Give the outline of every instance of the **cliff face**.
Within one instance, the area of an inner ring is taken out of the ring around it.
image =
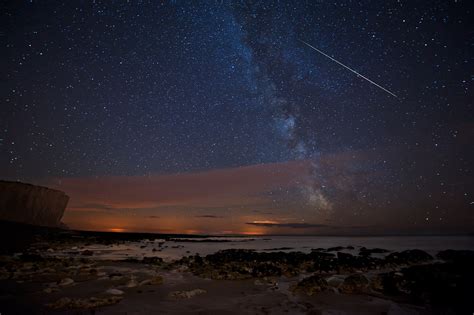
[[[60,222],[69,199],[69,198],[64,192],[34,185],[16,182],[0,181],[0,220],[12,221],[36,225],[56,227],[60,226]]]

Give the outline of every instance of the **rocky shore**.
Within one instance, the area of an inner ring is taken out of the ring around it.
[[[342,252],[330,253],[326,250],[317,250],[307,254],[296,252],[285,253],[281,252],[263,253],[246,250],[224,250],[212,255],[186,257],[173,264],[179,266],[184,266],[195,275],[216,280],[237,280],[259,278],[275,283],[280,276],[290,278],[304,276],[301,280],[295,282],[290,289],[293,293],[311,295],[326,291],[347,294],[371,294],[422,305],[430,305],[449,308],[453,307],[457,310],[468,309],[470,302],[468,294],[471,290],[474,279],[474,251],[465,251],[443,250],[435,258],[423,251],[417,249],[391,253],[382,258],[371,257],[371,253],[387,252],[383,250],[362,248],[357,256]]]
[[[17,313],[59,313],[72,310],[76,313],[98,311],[105,313],[136,312],[144,307],[144,313],[160,310],[161,313],[193,313],[196,309],[203,313],[319,314],[327,312],[381,314],[429,314],[434,313],[453,314],[472,313],[471,295],[474,278],[474,250],[443,250],[433,256],[423,250],[415,249],[393,252],[385,249],[360,247],[316,248],[307,253],[295,251],[259,251],[244,249],[228,249],[204,256],[195,254],[169,261],[159,258],[159,250],[165,246],[175,246],[171,240],[147,241],[150,255],[119,260],[98,259],[100,251],[92,249],[98,239],[74,237],[69,234],[59,237],[41,236],[25,251],[0,255],[0,301],[2,314]],[[101,239],[109,248],[128,242]]]

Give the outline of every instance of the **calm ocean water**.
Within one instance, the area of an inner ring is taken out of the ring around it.
[[[89,245],[85,247],[95,252],[94,259],[123,259],[131,257],[156,256],[161,257],[168,261],[195,254],[205,255],[213,253],[223,249],[251,249],[259,251],[294,251],[309,252],[313,249],[341,246],[354,246],[355,250],[343,250],[357,255],[360,247],[373,248],[377,247],[395,251],[400,251],[408,249],[422,249],[433,255],[441,250],[450,249],[461,249],[474,250],[474,237],[464,236],[403,236],[357,237],[311,236],[266,236],[262,237],[242,237],[232,238],[226,237],[212,238],[210,239],[228,240],[228,242],[186,242],[190,239],[178,239],[167,241],[156,239],[143,240],[139,242],[129,242],[124,244],[108,246],[104,245]]]

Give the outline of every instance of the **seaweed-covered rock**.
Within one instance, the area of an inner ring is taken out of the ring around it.
[[[406,251],[392,253],[385,257],[385,262],[389,264],[402,265],[407,265],[411,264],[427,262],[433,260],[433,257],[424,251],[417,249],[411,250],[404,250]]]
[[[374,276],[370,279],[370,283],[369,285],[372,290],[378,292],[383,292],[384,290],[384,282],[383,284],[384,278],[384,274],[379,274]]]
[[[149,284],[152,285],[156,285],[163,284],[164,280],[162,276],[158,275],[157,275],[150,279],[150,280]]]
[[[323,291],[327,290],[329,287],[328,283],[322,276],[318,275],[314,275],[309,277],[305,278],[292,287],[291,290],[295,293],[302,293],[310,296]]]
[[[263,263],[255,266],[252,271],[252,276],[257,277],[280,276],[281,276],[282,272],[281,268],[278,267],[270,263]]]
[[[378,258],[375,258],[367,256],[355,256],[351,254],[339,252],[337,255],[338,259],[338,267],[339,273],[349,273],[357,271],[364,271],[369,270],[376,269],[382,264],[382,260]]]
[[[369,280],[364,275],[360,274],[353,274],[345,278],[343,283],[340,288],[341,292],[351,294],[358,293],[362,293],[366,292],[369,288]]]
[[[308,255],[312,263],[311,266],[308,271],[315,272],[323,272],[327,273],[332,272],[336,272],[338,268],[338,261],[333,253],[326,253],[317,251],[313,251]]]
[[[177,264],[186,266],[189,270],[195,274],[213,279],[245,279],[255,277],[279,276],[283,274],[290,276],[298,274],[301,269],[305,269],[312,264],[310,257],[304,253],[296,252],[287,253],[283,252],[261,253],[250,250],[223,250],[203,257],[197,256],[192,256],[181,259]]]
[[[379,275],[378,283],[373,283],[373,289],[380,291],[387,295],[408,297],[414,303],[438,305],[439,306],[446,306],[464,311],[467,310],[473,311],[472,306],[472,285],[474,282],[474,272],[471,265],[448,263],[438,263],[434,264],[417,265],[404,268],[400,270]]]
[[[121,301],[123,297],[117,296],[111,296],[109,297],[101,297],[79,298],[73,298],[65,297],[61,298],[55,302],[45,305],[50,308],[58,310],[59,309],[92,309],[109,305],[115,304]]]
[[[195,296],[201,295],[207,293],[207,291],[203,289],[192,289],[194,290],[184,291],[174,291],[169,294],[170,297],[176,299],[189,299]]]

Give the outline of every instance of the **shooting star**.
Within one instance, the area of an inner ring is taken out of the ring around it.
[[[360,77],[379,88],[388,93],[396,98],[398,98],[399,97],[387,89],[383,87],[366,77],[354,70],[335,59],[308,43],[302,40],[298,40],[313,49],[317,51],[319,53],[333,61],[354,73],[359,77]]]

